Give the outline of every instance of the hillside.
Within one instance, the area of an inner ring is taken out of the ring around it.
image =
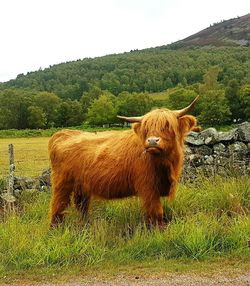
[[[225,46],[248,46],[250,42],[250,13],[243,16],[213,24],[213,25],[199,32],[184,39],[173,44],[174,46],[181,47],[185,47],[198,46],[202,47],[207,46],[214,46],[218,47]]]
[[[87,58],[73,62],[64,63],[57,65],[25,75],[21,74],[16,79],[0,85],[0,90],[7,88],[30,89],[38,91],[44,91],[53,92],[63,99],[80,99],[83,93],[88,91],[91,86],[95,85],[103,90],[107,90],[116,95],[123,91],[134,92],[160,92],[178,85],[178,84],[189,85],[202,82],[203,76],[210,67],[216,65],[220,67],[219,81],[226,85],[231,79],[235,79],[241,83],[247,82],[250,77],[250,49],[247,47],[232,47],[230,48],[222,48],[198,49],[182,50],[160,49],[140,51],[91,59]]]
[[[247,82],[249,78],[249,68],[250,48],[247,46],[250,39],[250,14],[216,24],[204,30],[181,41],[170,45],[142,50],[133,51],[121,54],[117,54],[94,58],[86,58],[76,61],[58,64],[42,70],[18,75],[16,79],[5,83],[0,84],[0,90],[7,88],[22,88],[43,91],[53,92],[63,99],[80,99],[83,93],[88,91],[90,87],[94,85],[104,90],[107,90],[116,95],[123,91],[134,92],[160,92],[178,85],[179,84],[189,85],[202,82],[203,76],[210,66],[218,65],[221,70],[219,77],[219,81],[226,85],[230,79],[235,79],[242,83]],[[194,48],[189,48],[196,45],[202,49]],[[209,44],[209,48],[203,48]],[[179,48],[184,46],[184,50]]]

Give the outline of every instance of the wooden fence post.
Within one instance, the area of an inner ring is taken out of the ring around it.
[[[16,200],[15,196],[14,195],[14,173],[15,169],[14,160],[14,148],[13,144],[9,144],[9,149],[8,147],[9,155],[9,169],[8,186],[6,192],[1,195],[1,196],[4,201],[4,209],[5,213],[9,213],[14,211],[15,210],[15,206],[14,204]]]
[[[13,196],[14,194],[14,173],[15,169],[14,160],[14,149],[13,144],[9,144],[9,172],[8,189],[8,193]]]

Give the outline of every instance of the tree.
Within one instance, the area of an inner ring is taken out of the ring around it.
[[[153,102],[154,103],[152,99],[149,95],[141,93],[133,93],[133,94],[126,92],[122,92],[122,93],[118,95],[118,103],[117,101],[118,108],[118,112],[120,115],[129,116],[138,116],[143,115],[149,111],[150,111],[153,106]]]
[[[216,89],[218,90],[211,90],[202,95],[200,101],[201,109],[201,113],[198,117],[199,121],[203,124],[208,125],[219,125],[230,122],[231,113],[225,97],[224,90],[220,89]]]
[[[69,100],[61,103],[60,104],[57,110],[57,117],[56,122],[57,126],[63,127],[80,125],[82,123],[83,119],[82,107],[81,105],[78,101],[74,100],[74,101]]]
[[[234,79],[229,82],[227,87],[225,90],[225,96],[228,102],[228,106],[229,106],[232,116],[233,121],[234,120],[237,120],[241,118],[242,116],[242,104],[240,95],[239,90],[240,88],[238,82]]]
[[[44,128],[46,125],[46,114],[44,113],[42,108],[35,106],[29,106],[28,109],[29,114],[28,117],[28,127],[31,128],[35,128],[33,129],[40,128]]]
[[[173,89],[173,91],[169,93],[168,103],[169,105],[168,107],[171,109],[181,109],[189,105],[198,95],[194,90],[181,87],[176,87],[178,88]],[[198,113],[198,104],[194,111],[194,114],[197,115]]]
[[[239,92],[240,99],[242,103],[243,117],[242,119],[246,120],[250,120],[250,84],[249,84],[242,86]]]
[[[88,123],[91,125],[103,125],[108,124],[108,125],[116,121],[117,109],[114,103],[112,96],[106,95],[101,95],[99,98],[94,100],[90,106],[88,110],[87,117]]]
[[[111,92],[116,95],[121,91],[121,84],[117,76],[112,71],[111,73],[107,73],[102,77],[101,82],[101,87],[103,90],[107,90]]]
[[[8,89],[0,92],[0,129],[8,129],[13,128],[20,129],[27,128],[28,107],[31,103],[33,99],[33,94],[29,92],[21,90],[13,89]]]
[[[225,96],[225,90],[223,86],[219,84],[217,80],[220,71],[220,67],[214,66],[208,70],[204,76],[204,84],[199,85],[199,92],[201,96],[200,101],[200,114],[198,118],[200,122],[206,125],[221,125],[230,122],[231,114],[230,109],[228,105],[228,102]]]
[[[47,119],[46,126],[47,127],[52,127],[55,125],[57,114],[57,108],[58,108],[61,101],[61,100],[56,94],[47,92],[40,92],[36,95],[35,100],[35,104],[42,109],[45,114]]]
[[[218,88],[219,86],[218,81],[218,77],[220,70],[221,69],[217,66],[213,66],[209,68],[205,74],[204,73],[203,80],[204,84],[200,85],[200,93],[204,93],[209,90],[213,90]]]
[[[85,117],[86,117],[88,110],[88,109],[93,101],[96,99],[98,99],[103,93],[103,92],[100,88],[96,86],[92,86],[88,92],[83,93],[82,98],[81,96],[80,102],[82,106],[82,111]]]

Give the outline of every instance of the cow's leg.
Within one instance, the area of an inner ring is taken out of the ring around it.
[[[170,188],[168,198],[171,202],[172,201],[175,199],[177,189],[178,179],[179,181],[181,167],[178,166],[178,167],[171,165],[169,169],[168,178],[170,184]]]
[[[73,183],[58,179],[57,180],[54,176],[52,186],[53,184],[53,191],[51,203],[50,209],[51,208],[50,212],[51,218],[51,227],[55,226],[62,222],[64,217],[64,213],[65,209],[69,206],[70,202],[70,196],[72,192],[73,188],[72,184]]]
[[[155,188],[156,182],[154,175],[150,177],[150,174],[153,174],[153,172],[147,172],[148,174],[147,179],[142,175],[137,175],[134,184],[135,192],[139,197],[142,203],[146,216],[146,223],[149,225],[157,225],[162,226],[163,224],[163,213],[164,213],[162,205],[160,199],[160,192]],[[146,169],[145,172],[147,171]]]
[[[145,210],[146,214],[146,223],[150,225],[154,225],[163,226],[163,213],[164,213],[162,205],[160,201],[160,197],[158,196],[152,197],[144,196],[140,199],[142,199],[143,206]]]
[[[82,191],[80,187],[74,192],[74,203],[77,210],[81,213],[82,217],[85,217],[88,211],[90,202],[90,196]]]

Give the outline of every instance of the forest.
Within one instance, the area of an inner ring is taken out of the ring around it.
[[[200,100],[194,112],[200,123],[206,125],[221,125],[250,120],[250,47],[231,47],[217,48],[207,47],[203,48],[175,49],[174,45],[161,47],[95,58],[88,58],[52,66],[43,70],[18,75],[16,79],[0,84],[0,129],[11,129],[42,128],[76,126],[84,124],[91,126],[98,126],[118,124],[117,114],[128,116],[141,115],[155,107],[181,108],[190,103],[195,96],[200,95]]]

